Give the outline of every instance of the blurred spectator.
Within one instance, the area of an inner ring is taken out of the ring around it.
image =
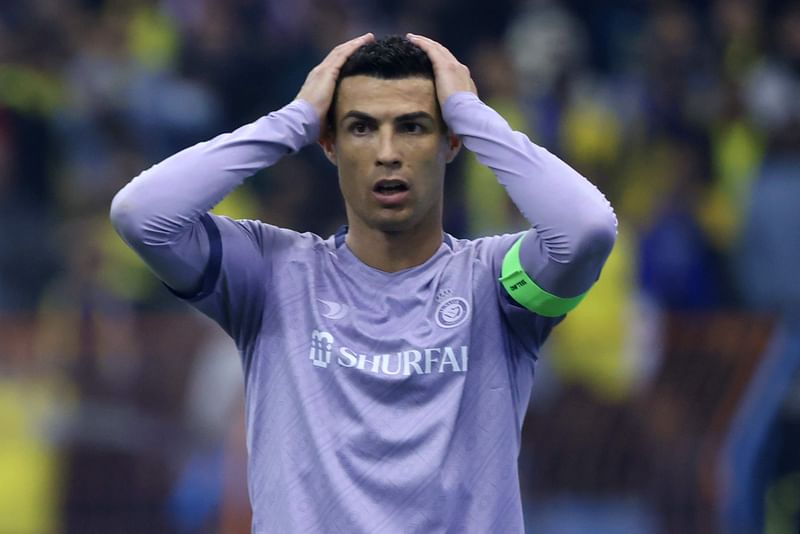
[[[491,171],[479,162],[474,153],[467,153],[464,171],[463,195],[466,213],[467,231],[470,236],[478,236],[520,230],[527,224]],[[479,86],[482,99],[505,118],[514,129],[524,132],[530,131],[517,87],[517,81],[513,74],[511,60],[502,43],[486,41],[476,46],[476,54],[470,63],[474,78]]]
[[[170,498],[170,516],[177,531],[189,533],[215,530],[223,513],[223,497],[227,496],[226,506],[241,508],[248,500],[241,498],[246,485],[246,475],[235,481],[225,480],[231,461],[224,458],[226,452],[233,458],[239,458],[245,447],[226,449],[229,429],[233,427],[244,433],[244,428],[231,424],[231,419],[240,417],[242,411],[243,377],[239,356],[234,343],[223,331],[216,331],[216,335],[207,340],[199,350],[189,376],[185,401],[185,419],[192,446],[183,465]]]
[[[746,90],[749,109],[756,122],[763,128],[769,131],[774,131],[786,128],[800,116],[800,101],[797,97],[800,81],[798,70],[800,63],[800,7],[790,2],[775,18],[775,53],[761,58],[748,77]]]
[[[726,79],[738,80],[745,76],[757,61],[763,52],[763,3],[755,0],[718,0],[713,3],[712,14],[718,50],[718,55],[717,59]]]
[[[35,309],[44,287],[57,266],[55,252],[52,241],[52,215],[45,200],[31,188],[19,157],[20,147],[19,130],[14,128],[21,121],[5,120],[0,110],[0,223],[3,229],[3,237],[0,241],[0,312],[30,313]]]
[[[738,246],[736,265],[740,290],[747,304],[760,309],[771,309],[794,315],[800,310],[800,287],[795,274],[800,258],[800,212],[797,208],[800,203],[800,100],[797,96],[800,92],[800,7],[791,4],[779,17],[777,40],[778,53],[773,60],[766,61],[756,69],[750,82],[750,104],[755,119],[765,128],[767,139],[766,152],[752,190],[745,217],[745,227]]]
[[[62,513],[60,504],[63,497],[63,451],[55,436],[58,425],[71,414],[74,407],[74,393],[68,380],[54,362],[38,356],[35,349],[36,330],[28,316],[13,316],[6,313],[0,314],[0,338],[3,342],[0,360],[0,532],[20,534],[47,534],[60,532]]]
[[[745,217],[745,225],[737,251],[737,264],[739,288],[748,305],[761,309],[778,311],[788,314],[800,314],[800,285],[797,281],[797,269],[800,264],[800,186],[800,117],[795,122],[791,123],[774,134],[770,148],[754,185]]]
[[[640,282],[644,291],[665,309],[674,310],[690,310],[719,308],[727,304],[725,273],[722,266],[722,260],[712,247],[697,219],[698,205],[704,197],[703,191],[707,186],[709,169],[707,144],[702,138],[698,139],[690,136],[683,140],[666,141],[666,165],[662,170],[671,182],[653,206],[649,224],[643,230],[639,263]]]

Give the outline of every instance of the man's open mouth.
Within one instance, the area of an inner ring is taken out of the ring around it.
[[[407,183],[401,180],[395,179],[379,180],[374,186],[373,191],[380,194],[385,195],[407,191],[409,187]]]

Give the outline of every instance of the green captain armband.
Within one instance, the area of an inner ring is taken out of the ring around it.
[[[513,300],[530,311],[546,317],[556,317],[566,314],[577,306],[586,295],[586,293],[570,298],[563,298],[552,294],[539,287],[525,272],[520,261],[520,249],[523,236],[517,240],[504,257],[500,281]]]

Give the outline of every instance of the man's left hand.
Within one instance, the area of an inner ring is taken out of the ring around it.
[[[407,38],[422,49],[428,56],[432,63],[434,72],[437,97],[442,108],[448,97],[457,92],[470,92],[477,95],[476,86],[466,65],[460,63],[448,49],[439,43],[426,37],[408,33]]]

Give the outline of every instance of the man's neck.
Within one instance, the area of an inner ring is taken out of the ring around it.
[[[362,227],[356,225],[350,227],[346,239],[346,243],[356,257],[370,267],[386,272],[395,272],[417,266],[423,263],[433,256],[441,245],[443,238],[442,226],[427,228],[421,226],[404,231],[394,232],[386,232],[371,228]]]

